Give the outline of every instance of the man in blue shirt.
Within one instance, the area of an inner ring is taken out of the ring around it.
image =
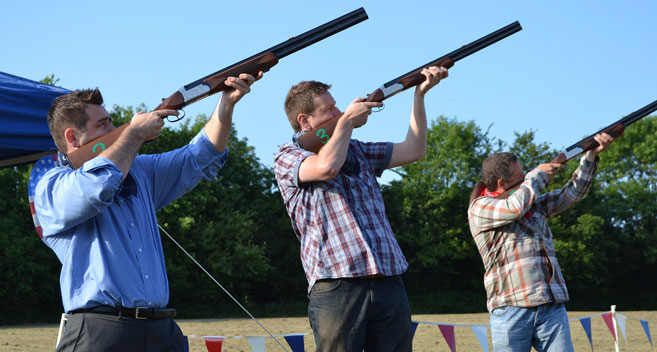
[[[185,342],[181,330],[171,318],[175,317],[175,310],[166,308],[169,292],[162,246],[155,212],[192,189],[201,179],[212,180],[225,162],[234,105],[247,93],[256,78],[246,73],[226,80],[228,86],[203,130],[186,146],[166,153],[136,156],[143,142],[160,134],[164,117],[179,114],[174,110],[162,110],[134,115],[129,125],[112,145],[76,170],[70,166],[64,153],[73,152],[86,143],[115,129],[103,105],[103,99],[98,89],[78,91],[56,98],[48,116],[49,129],[60,152],[58,160],[59,166],[47,172],[36,186],[35,209],[43,231],[43,240],[56,254],[62,264],[60,282],[62,298],[68,321],[57,351],[87,350],[100,351],[135,351],[184,350]]]

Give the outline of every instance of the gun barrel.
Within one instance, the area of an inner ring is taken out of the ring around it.
[[[207,79],[227,70],[234,66],[242,64],[266,53],[274,53],[278,59],[280,59],[315,43],[339,32],[363,21],[368,19],[368,15],[362,7],[358,9],[326,23],[299,35],[291,38],[286,41],[265,50],[245,59],[235,64],[215,72],[188,84],[183,87],[185,91],[191,90],[202,83]]]
[[[362,7],[342,16],[290,39],[282,43],[267,50],[267,52],[273,52],[280,59],[286,56],[304,48],[328,37],[363,21],[368,19],[368,15]]]
[[[500,29],[461,47],[441,57],[415,69],[384,84],[383,87],[388,88],[397,83],[399,80],[433,64],[436,64],[449,58],[453,63],[489,46],[523,29],[522,28],[518,21],[516,21]]]
[[[594,138],[596,134],[604,132],[609,134],[615,138],[619,137],[627,126],[645,117],[651,113],[657,110],[657,100],[649,104],[604,128],[584,139],[570,146],[560,153],[553,161],[563,163],[586,151],[594,148],[599,145]]]
[[[657,110],[657,100],[649,104],[638,110],[630,114],[619,121],[621,123],[626,127],[631,124],[639,120],[653,112]]]

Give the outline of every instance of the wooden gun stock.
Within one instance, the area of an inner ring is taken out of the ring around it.
[[[229,77],[236,77],[243,72],[256,76],[261,72],[265,72],[278,63],[280,59],[335,34],[369,18],[362,7],[351,12],[285,41],[264,51],[247,58],[224,69],[202,78],[184,86],[163,101],[153,111],[168,109],[178,110],[192,103],[228,88],[224,82]],[[85,162],[98,155],[113,144],[129,124],[123,125],[109,133],[94,140],[67,155],[74,168],[78,168]]]
[[[426,77],[421,73],[422,69],[434,66],[443,67],[448,69],[454,66],[454,61],[450,58],[442,58],[435,61],[431,62],[420,68],[403,76],[402,76],[395,80],[396,88],[397,89],[393,94],[388,93],[387,96],[384,91],[385,87],[378,88],[370,94],[368,94],[366,101],[371,102],[381,102],[385,99],[390,97],[393,95],[412,87],[416,86],[425,81]]]
[[[367,96],[366,102],[381,102],[386,99],[407,89],[422,83],[426,78],[420,72],[425,68],[435,66],[451,68],[455,62],[470,55],[515,33],[523,29],[517,21],[500,29],[426,64],[401,76],[386,83]],[[299,137],[298,141],[301,147],[309,151],[316,153],[325,145],[333,134],[335,127],[340,116],[330,120]]]
[[[250,74],[255,77],[261,72],[266,72],[278,63],[278,59],[274,53],[269,52],[260,55],[222,70],[202,79],[202,84],[193,88],[200,93],[189,97],[186,101],[183,93],[191,84],[182,88],[164,100],[153,110],[158,110],[171,109],[178,110],[190,104],[214,94],[227,89],[225,81],[228,77],[237,77],[242,73]]]
[[[181,90],[177,91],[155,108],[153,111],[169,109],[178,110],[194,102],[229,88],[225,84],[225,80],[229,77],[236,77],[241,73],[248,73],[255,76],[261,71],[265,72],[278,63],[278,60],[273,53],[266,53],[250,60],[218,72],[209,77],[203,79],[204,86],[208,87],[207,91],[201,93],[190,99],[186,100]],[[74,169],[79,168],[85,162],[99,155],[116,142],[121,134],[129,125],[129,122],[110,132],[93,140],[67,155],[70,162]],[[155,139],[151,138],[146,141]]]

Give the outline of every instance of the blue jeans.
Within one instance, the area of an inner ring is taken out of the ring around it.
[[[410,307],[403,283],[400,275],[373,279],[356,278],[321,280],[314,284],[310,293],[308,311],[310,323],[313,330],[318,352],[325,351],[337,352],[342,351],[356,352],[367,351],[412,351],[412,328]]]
[[[490,314],[490,320],[493,348],[494,352],[529,352],[532,346],[539,352],[563,352],[574,351],[567,314],[563,304],[544,304],[536,307],[524,308],[509,306],[495,309]]]

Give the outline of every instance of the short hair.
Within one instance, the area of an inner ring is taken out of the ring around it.
[[[57,97],[50,108],[48,115],[47,122],[53,139],[58,149],[62,152],[67,152],[67,143],[64,134],[66,129],[72,127],[82,132],[86,132],[86,125],[89,118],[85,110],[89,104],[99,105],[103,105],[103,98],[98,88],[93,89],[77,90],[67,94]]]
[[[500,179],[504,181],[508,180],[512,173],[511,166],[518,161],[518,157],[509,152],[501,152],[490,155],[483,163],[482,168],[482,178],[486,188],[490,191],[497,189],[497,181]]]
[[[297,119],[299,114],[310,114],[315,110],[314,97],[326,93],[331,87],[331,85],[315,81],[303,81],[291,87],[286,97],[284,108],[289,121],[293,129],[297,132],[301,131],[301,127]]]

